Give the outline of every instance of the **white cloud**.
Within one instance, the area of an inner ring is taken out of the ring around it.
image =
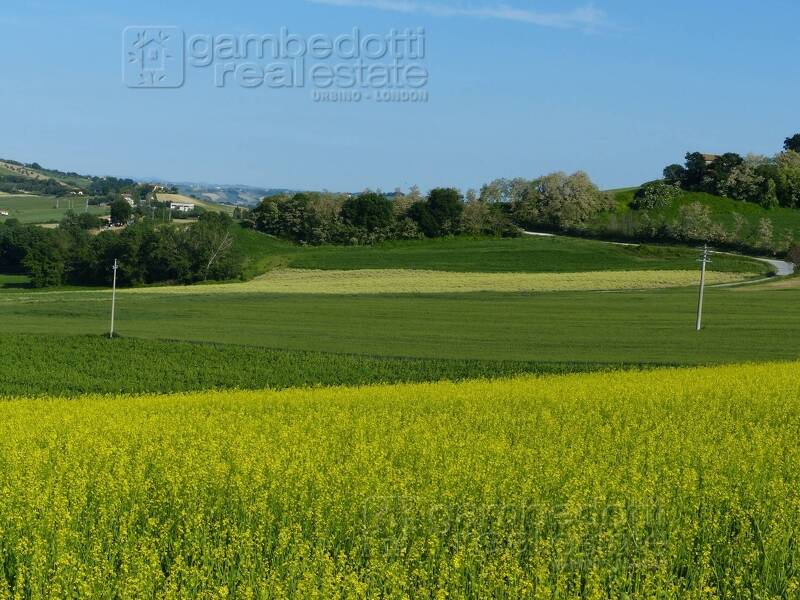
[[[608,24],[607,16],[605,12],[590,5],[576,8],[568,11],[548,12],[512,6],[504,3],[479,5],[448,1],[443,2],[408,0],[306,0],[312,3],[345,7],[356,7],[412,14],[425,14],[442,17],[466,17],[512,21],[546,27],[565,28],[578,28],[588,30],[596,29]]]

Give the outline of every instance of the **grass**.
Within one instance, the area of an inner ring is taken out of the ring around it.
[[[25,224],[39,224],[56,223],[62,220],[68,211],[69,203],[73,202],[73,211],[77,213],[84,211],[86,199],[79,197],[65,197],[58,200],[60,208],[56,208],[56,198],[48,196],[20,195],[5,195],[0,197],[0,210],[6,210],[10,213],[8,217],[0,217],[0,219],[14,218]],[[108,214],[108,207],[100,206],[89,206],[89,212],[98,215]]]
[[[351,296],[241,293],[222,294],[206,293],[199,286],[191,296],[150,293],[119,294],[116,327],[123,336],[235,344],[282,349],[379,356],[553,362],[697,363],[781,360],[799,358],[800,314],[791,308],[800,302],[800,289],[773,290],[756,288],[746,292],[729,289],[707,289],[704,332],[695,333],[696,290],[683,289],[636,292],[571,292],[528,294],[355,295]],[[0,294],[0,322],[7,333],[98,335],[108,331],[110,292],[38,292],[7,290]]]
[[[794,538],[800,524],[800,401],[797,394],[797,363],[723,368],[358,388],[221,393],[139,398],[86,397],[78,401],[13,400],[0,404],[0,594],[11,597],[55,597],[550,598],[793,598],[800,588],[800,548]]]
[[[358,385],[406,382],[452,381],[483,377],[506,377],[525,374],[537,375],[595,371],[625,368],[639,368],[645,365],[616,365],[601,363],[544,363],[517,361],[393,358],[281,350],[232,345],[121,338],[110,340],[104,336],[23,335],[3,333],[0,337],[0,353],[3,357],[0,381],[0,397],[53,395],[73,397],[89,393],[115,394],[165,393],[219,389],[281,389],[295,387]]]
[[[4,289],[25,288],[30,282],[29,277],[25,275],[9,274],[4,274],[0,273],[0,289]]]
[[[326,246],[320,247],[299,247],[251,230],[242,229],[237,236],[237,243],[249,258],[249,273],[258,274],[279,267],[332,270],[391,269],[413,269],[458,272],[562,273],[595,271],[696,270],[697,251],[687,248],[651,245],[632,247],[566,237],[548,238],[528,237],[512,239],[458,237],[446,239],[392,242],[363,247]],[[745,258],[720,256],[710,268],[729,272],[764,272],[764,265]]]

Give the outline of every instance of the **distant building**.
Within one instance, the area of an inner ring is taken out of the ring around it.
[[[703,157],[706,163],[706,165],[710,165],[714,162],[719,158],[719,155],[711,154],[703,154]]]
[[[171,210],[174,211],[186,213],[193,212],[195,209],[195,204],[191,203],[181,202],[171,202],[170,205]]]

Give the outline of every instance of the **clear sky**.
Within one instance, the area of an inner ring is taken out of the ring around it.
[[[307,189],[358,190],[368,187],[389,190],[410,185],[476,187],[495,177],[533,177],[553,170],[586,170],[602,188],[620,187],[656,178],[665,164],[679,161],[687,150],[775,153],[786,136],[800,131],[800,4],[795,0],[672,0],[668,2],[633,0],[560,1],[506,0],[219,0],[111,2],[107,0],[4,0],[0,12],[1,115],[0,156],[85,173]],[[391,29],[424,28],[427,44],[424,65],[429,74],[427,103],[314,103],[310,89],[215,87],[209,70],[187,68],[184,87],[169,89],[131,89],[123,83],[123,28],[140,25],[175,26],[190,34],[274,35],[283,27],[306,38],[319,33],[333,37],[353,30],[386,35]]]

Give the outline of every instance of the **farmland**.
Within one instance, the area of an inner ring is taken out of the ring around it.
[[[648,291],[517,293],[338,295],[239,293],[204,293],[201,285],[190,294],[128,292],[118,295],[117,332],[128,337],[192,341],[375,356],[571,362],[648,362],[685,364],[796,359],[800,354],[795,340],[800,336],[800,314],[786,309],[800,299],[800,289],[755,289],[745,292],[734,289],[707,289],[705,331],[695,333],[696,288]],[[58,335],[100,335],[108,330],[110,295],[107,291],[39,292],[6,289],[0,297],[0,319],[6,332]]]
[[[49,196],[21,195],[1,195],[0,200],[0,210],[9,211],[9,216],[0,218],[5,220],[6,218],[17,219],[23,223],[55,223],[61,221],[70,209],[71,202],[75,213],[84,212],[86,200],[80,197],[66,197],[58,199],[58,208],[56,208],[56,198]],[[92,214],[100,215],[107,214],[109,208],[101,206],[89,206],[88,211]]]
[[[433,384],[120,398],[87,397],[79,401],[7,400],[0,423],[0,464],[15,467],[0,469],[0,593],[34,597],[497,597],[501,598],[646,597],[793,597],[799,588],[798,549],[793,537],[800,513],[797,434],[800,428],[796,363],[645,373],[601,374]]]
[[[117,292],[117,339],[107,339],[110,293],[104,289],[25,289],[22,275],[0,276],[1,356],[0,403],[0,544],[0,597],[405,597],[592,598],[602,591],[609,597],[742,597],[748,589],[763,597],[791,597],[800,583],[792,533],[800,523],[796,438],[800,424],[795,363],[680,369],[685,365],[799,359],[800,315],[785,308],[800,300],[800,288],[763,285],[707,289],[705,331],[693,331],[697,275],[695,250],[654,246],[635,248],[565,238],[459,239],[423,242],[387,244],[384,267],[373,248],[304,248],[241,229],[236,235],[247,257],[253,281],[176,287],[140,287]],[[745,258],[721,256],[708,276],[711,283],[764,275],[765,265]]]

